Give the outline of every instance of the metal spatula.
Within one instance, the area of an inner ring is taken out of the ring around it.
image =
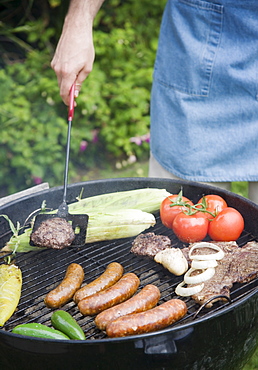
[[[88,214],[79,214],[73,215],[68,213],[68,206],[66,201],[67,193],[68,169],[69,163],[70,143],[71,133],[71,129],[72,121],[74,113],[74,100],[75,84],[73,84],[70,93],[70,98],[68,116],[68,131],[67,136],[66,155],[64,177],[64,182],[63,201],[59,206],[56,214],[40,214],[36,216],[32,232],[36,231],[42,222],[49,219],[58,217],[66,219],[66,221],[70,223],[75,233],[75,238],[72,243],[74,245],[81,245],[85,244],[86,235],[88,220]]]

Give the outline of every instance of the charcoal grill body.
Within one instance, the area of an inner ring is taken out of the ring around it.
[[[142,335],[129,338],[96,340],[79,342],[72,341],[68,343],[33,338],[26,338],[0,332],[0,362],[1,368],[10,370],[61,369],[95,370],[96,369],[107,370],[157,369],[190,370],[197,369],[240,370],[252,354],[257,344],[257,330],[258,324],[257,319],[258,295],[255,294],[244,301],[239,303],[236,307],[232,307],[222,314],[208,319],[178,328],[167,330],[161,333]]]
[[[232,295],[236,297],[231,304],[225,303],[223,308],[219,308],[193,318],[193,312],[184,320],[166,329],[157,332],[122,338],[111,339],[106,337],[93,336],[83,341],[55,341],[44,339],[23,337],[10,332],[8,325],[0,330],[0,367],[7,370],[76,369],[99,369],[103,370],[116,369],[122,370],[133,369],[199,370],[203,369],[234,370],[241,369],[254,352],[258,342],[258,285],[256,280],[249,285],[241,296],[237,298],[238,290]],[[147,187],[165,188],[172,193],[178,193],[182,187],[185,195],[195,202],[204,194],[217,194],[222,196],[230,206],[237,208],[244,215],[246,235],[241,242],[243,244],[250,239],[258,238],[258,206],[247,200],[232,193],[209,186],[196,183],[168,180],[137,178],[102,180],[75,184],[68,187],[68,202],[73,202],[84,187],[84,196],[89,196],[116,191],[121,191]],[[0,208],[0,214],[7,214],[14,222],[18,221],[23,222],[30,212],[40,207],[43,200],[53,207],[57,207],[62,197],[62,187],[44,191],[39,194],[22,198]],[[43,280],[52,273],[47,270],[49,253],[56,258],[60,259],[60,268],[63,272],[66,267],[64,261],[68,263],[73,262],[77,252],[73,252],[66,257],[66,251],[47,251],[31,257],[31,253],[22,256],[21,264],[28,270],[30,265],[39,264],[39,277]],[[127,259],[123,262],[128,270],[134,270],[135,262],[140,257],[128,256],[130,241],[121,240],[117,242],[121,250],[117,256],[122,258],[124,248]],[[24,276],[27,286],[27,300],[21,303],[25,307],[33,296],[33,290]],[[95,250],[88,248],[88,255],[92,253],[93,259],[97,258],[96,249],[103,248],[102,255],[106,244],[100,243],[94,246]],[[146,271],[153,269],[153,262],[141,260]],[[157,265],[157,274],[161,274],[160,281],[168,279],[168,275],[162,275],[162,267]],[[8,229],[4,221],[0,226],[1,230]],[[1,244],[5,243],[9,236],[1,237]],[[61,278],[57,273],[56,281],[53,276],[53,283]],[[74,312],[75,307],[68,308]],[[19,255],[16,261],[19,265]],[[161,226],[160,232],[164,231]]]

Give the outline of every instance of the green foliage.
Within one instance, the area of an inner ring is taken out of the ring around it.
[[[67,110],[60,98],[56,77],[49,65],[59,37],[69,1],[51,0],[38,2],[31,0],[7,0],[3,3],[5,8],[0,15],[0,36],[3,41],[0,46],[0,64],[3,68],[0,72],[0,85],[5,88],[0,89],[0,123],[1,127],[0,146],[0,187],[10,193],[32,185],[36,182],[47,181],[53,186],[62,184],[67,124]],[[70,171],[72,175],[79,169],[88,169],[110,158],[114,158],[121,163],[127,163],[127,158],[146,159],[150,147],[145,139],[149,130],[149,104],[153,67],[157,45],[160,22],[166,0],[141,1],[133,0],[109,0],[104,3],[95,20],[94,40],[96,53],[96,59],[93,70],[85,82],[77,101],[72,131]]]
[[[248,182],[232,182],[231,187],[231,191],[240,195],[244,197],[248,198]]]
[[[61,172],[62,161],[61,146],[64,141],[63,133],[66,129],[65,121],[59,117],[57,113],[52,107],[53,97],[49,94],[44,94],[45,86],[46,82],[49,86],[50,79],[40,77],[40,74],[31,75],[29,71],[30,58],[32,58],[34,64],[37,57],[36,52],[32,52],[33,55],[29,56],[25,63],[16,63],[6,67],[6,69],[0,71],[0,84],[5,87],[0,92],[1,105],[0,108],[0,123],[1,127],[0,146],[0,155],[1,163],[0,180],[1,186],[7,187],[10,193],[24,186],[31,186],[38,177],[43,179],[46,177],[56,179]],[[52,86],[50,91],[56,95],[58,94],[57,89],[52,78]]]
[[[153,66],[157,44],[160,20],[165,2],[158,1],[146,2],[129,1],[123,2],[115,0],[106,2],[96,21],[95,44],[97,59],[95,64],[100,70],[105,71],[106,83],[101,90],[110,110],[107,124],[102,126],[101,133],[106,141],[108,150],[118,156],[124,153],[128,156],[134,154],[139,157],[148,150],[148,145],[137,146],[128,139],[134,137],[145,135],[149,129],[149,103]],[[95,71],[93,71],[91,77],[93,78]]]
[[[244,367],[243,370],[257,370],[258,368],[258,348],[257,348],[254,354],[248,362]]]

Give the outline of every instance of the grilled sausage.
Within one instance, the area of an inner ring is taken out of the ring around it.
[[[138,334],[146,333],[162,329],[170,325],[180,319],[185,315],[187,311],[187,307],[184,301],[177,299],[172,299],[160,305],[145,312],[141,312],[139,313],[126,315],[108,323],[106,327],[106,332],[109,337],[121,337]]]
[[[123,273],[123,266],[116,262],[111,262],[107,267],[107,268],[103,274],[101,275],[96,279],[83,287],[76,292],[73,298],[76,304],[77,303],[81,300],[87,297],[103,290],[113,285],[114,284],[122,277]]]
[[[69,301],[80,287],[83,281],[84,277],[84,272],[82,267],[79,264],[73,263],[68,266],[68,267],[64,278],[62,282],[53,290],[48,293],[44,300],[47,307],[52,308],[58,308],[62,306]]]
[[[98,314],[95,319],[95,323],[98,328],[102,330],[105,330],[107,323],[116,319],[119,317],[129,314],[141,312],[146,311],[156,306],[160,298],[160,292],[158,288],[154,285],[148,284],[137,294],[124,302],[119,304],[104,311]]]
[[[112,286],[103,291],[92,295],[79,301],[78,306],[80,312],[84,315],[94,315],[99,313],[104,310],[124,301],[130,298],[136,291],[140,283],[139,278],[133,273],[128,273],[123,275],[121,279],[116,283]]]

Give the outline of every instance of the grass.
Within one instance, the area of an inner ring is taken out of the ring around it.
[[[92,169],[87,172],[83,171],[78,171],[76,176],[74,177],[72,182],[86,181],[93,180],[112,178],[133,177],[148,177],[148,160],[141,162],[137,162],[130,165],[126,162],[120,162],[116,164],[108,164],[103,168],[96,168]],[[248,182],[233,182],[231,187],[231,191],[244,197],[248,197]]]
[[[148,177],[148,160],[143,162],[137,162],[131,165],[126,162],[111,163],[106,163],[104,168],[100,167],[92,169],[86,172],[84,171],[78,171],[76,177],[74,177],[72,182],[84,181],[104,179],[112,178],[133,177]]]
[[[249,361],[244,367],[243,370],[257,370],[258,368],[258,349],[257,347],[256,351],[252,357]]]

